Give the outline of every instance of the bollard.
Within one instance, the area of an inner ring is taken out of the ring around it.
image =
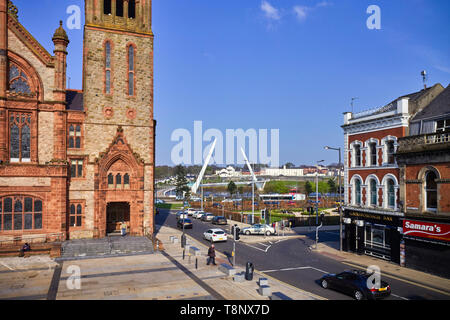
[[[185,257],[185,250],[183,250],[182,260],[183,259],[184,261]]]
[[[156,250],[159,251],[159,240],[157,240],[156,246]]]
[[[198,258],[196,258],[195,265],[195,269],[198,269]]]

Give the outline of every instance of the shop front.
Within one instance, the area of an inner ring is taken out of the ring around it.
[[[426,219],[420,220],[416,218],[412,219],[405,218],[403,221],[403,237],[405,245],[405,266],[411,268],[444,277],[450,278],[450,224]]]
[[[344,218],[343,220],[345,228],[344,233],[343,250],[353,252],[360,254],[365,254],[397,263],[400,263],[400,247],[401,233],[399,216],[395,216],[391,214],[358,210],[351,208],[346,208],[344,212]]]

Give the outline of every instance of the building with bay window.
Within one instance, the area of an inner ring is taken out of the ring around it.
[[[410,117],[421,110],[438,96],[443,90],[442,85],[438,84],[432,87],[410,94],[402,96],[384,106],[359,113],[345,113],[343,126],[345,142],[344,160],[345,164],[344,176],[345,186],[344,229],[343,242],[344,250],[377,257],[399,263],[400,258],[401,225],[403,214],[400,198],[400,171],[395,156],[399,145],[398,141],[407,134]]]
[[[53,35],[48,35],[53,41],[52,54],[38,42],[19,20],[19,11],[10,0],[0,0],[0,241],[40,239],[47,240],[102,237],[117,230],[124,221],[128,226],[128,232],[134,235],[153,234],[154,162],[154,136],[156,123],[153,118],[153,35],[151,27],[151,1],[117,0],[85,0],[85,20],[83,46],[83,87],[79,90],[68,89],[66,83],[67,59],[70,41],[61,21]]]
[[[396,154],[396,160],[400,169],[400,199],[404,203],[403,210],[402,227],[405,252],[405,266],[444,276],[450,278],[450,133],[450,86],[449,86],[427,106],[411,118],[409,132],[406,136],[399,139],[399,144]]]

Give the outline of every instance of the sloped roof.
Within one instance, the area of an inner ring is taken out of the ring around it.
[[[415,115],[411,121],[412,122],[433,118],[446,115],[446,114],[450,116],[450,84],[446,89],[439,94],[431,103]]]
[[[67,105],[66,106],[66,110],[75,111],[84,111],[83,96],[83,92],[79,90],[72,90],[68,89],[66,92],[66,101]]]

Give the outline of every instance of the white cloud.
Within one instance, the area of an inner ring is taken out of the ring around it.
[[[280,15],[279,10],[274,7],[267,1],[262,1],[261,5],[261,9],[265,14],[265,15],[268,19],[275,20],[280,20],[281,16]]]
[[[333,4],[332,3],[327,1],[323,1],[318,3],[314,6],[309,7],[305,6],[302,6],[298,5],[293,7],[293,10],[296,16],[299,21],[303,21],[306,19],[308,14],[312,11],[318,8],[322,8],[331,6]]]
[[[302,21],[306,19],[307,15],[307,13],[310,9],[310,8],[303,6],[294,6],[293,10],[298,20]]]

